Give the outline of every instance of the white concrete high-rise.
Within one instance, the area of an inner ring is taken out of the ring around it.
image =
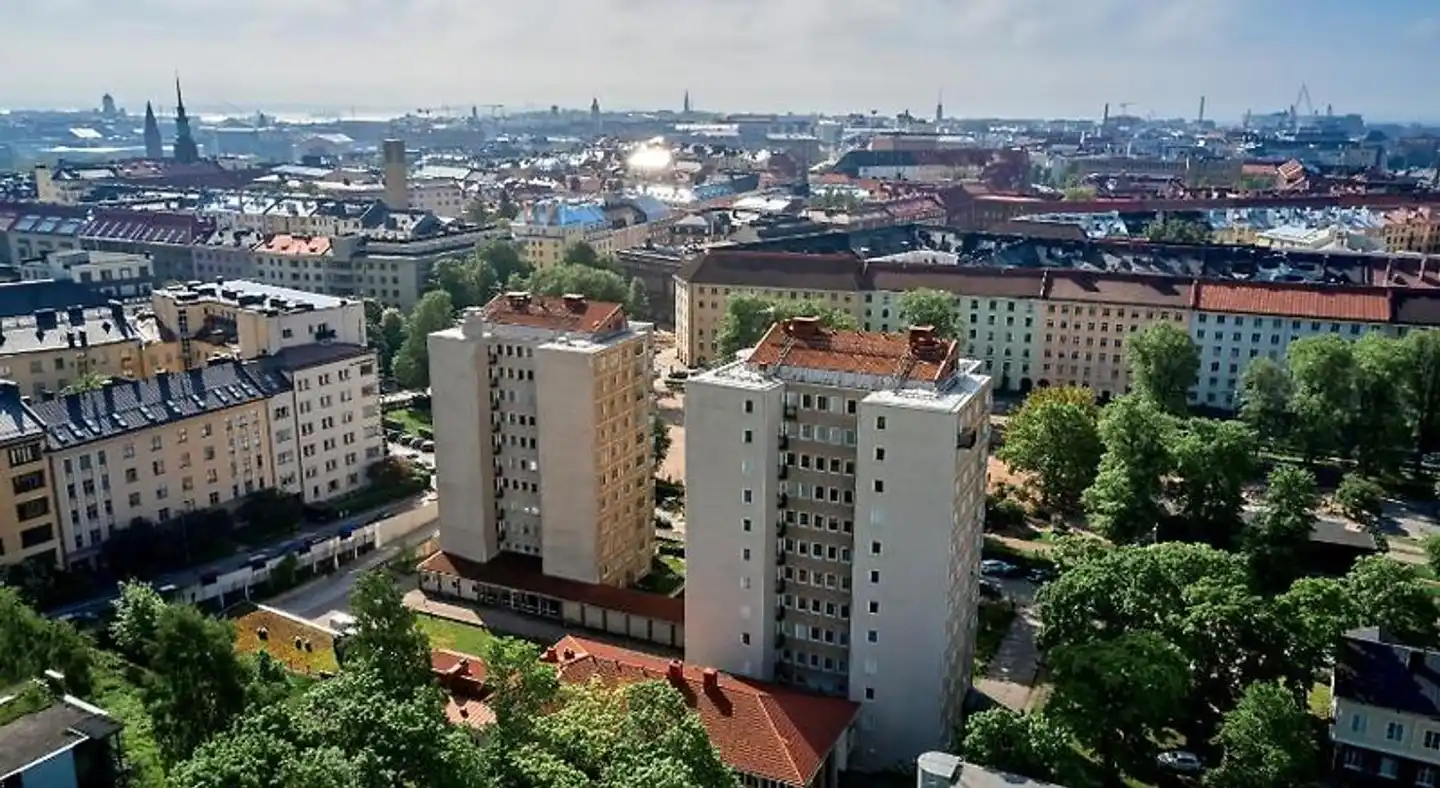
[[[937,338],[929,328],[912,328],[908,335],[828,330],[809,317],[774,325],[748,357],[690,379],[686,394],[687,544],[686,661],[847,697],[862,704],[855,758],[869,768],[914,762],[919,753],[949,744],[968,689],[975,634],[992,380],[976,372],[982,362],[959,358],[955,342]]]

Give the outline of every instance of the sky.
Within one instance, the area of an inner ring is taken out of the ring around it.
[[[608,109],[678,108],[687,88],[697,109],[724,111],[864,112],[932,114],[940,91],[948,115],[958,117],[1098,117],[1105,103],[1141,115],[1192,117],[1207,95],[1207,117],[1223,120],[1288,107],[1305,83],[1318,111],[1357,112],[1379,120],[1440,119],[1440,0],[514,0],[0,0],[0,107],[94,107],[106,90],[130,111],[141,111],[147,98],[170,106],[174,73],[181,73],[189,106],[200,111],[359,113],[495,104],[516,108],[587,107],[593,95]]]

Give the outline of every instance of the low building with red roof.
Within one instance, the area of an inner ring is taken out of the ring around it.
[[[487,681],[486,665],[481,657],[445,649],[434,649],[431,653],[431,668],[445,694],[446,700],[445,714],[450,723],[481,732],[495,721],[495,713],[488,703],[492,690]]]
[[[847,768],[850,740],[860,708],[860,704],[734,676],[719,671],[567,635],[544,653],[544,660],[555,664],[563,683],[580,684],[597,679],[610,688],[646,681],[664,681],[679,691],[688,706],[696,712],[723,761],[741,775],[743,785],[803,788],[827,788],[838,784],[838,774]]]

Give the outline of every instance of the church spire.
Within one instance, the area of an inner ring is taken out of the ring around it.
[[[188,117],[184,105],[180,81],[177,73],[176,80],[176,96],[177,100],[176,115],[176,136],[174,144],[174,157],[178,163],[193,163],[199,160],[198,148],[193,138]]]
[[[147,102],[143,129],[143,136],[147,159],[158,160],[164,158],[163,140],[151,102]]]
[[[687,88],[684,94],[683,105],[683,112],[688,115],[692,110],[692,106],[690,94]]]

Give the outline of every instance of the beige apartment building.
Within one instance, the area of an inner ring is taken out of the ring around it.
[[[256,366],[235,361],[219,361],[200,368],[140,380],[113,382],[97,390],[67,395],[31,406],[45,429],[57,518],[68,565],[91,562],[114,530],[128,527],[137,517],[162,522],[186,513],[226,503],[273,484],[270,431],[267,410],[271,398],[288,392],[287,381]]]
[[[223,280],[192,285],[177,285],[153,291],[150,302],[156,319],[175,336],[185,368],[202,365],[215,353],[233,353],[246,360],[279,353],[284,348],[320,342],[366,345],[363,301],[346,299],[247,280]]]
[[[702,366],[719,362],[719,337],[728,298],[733,295],[751,295],[778,300],[819,302],[854,316],[858,324],[864,322],[864,307],[861,297],[866,264],[854,254],[821,255],[786,253],[714,250],[686,263],[676,275],[675,308],[677,355],[680,362],[689,366]]]
[[[1383,230],[1383,237],[1386,249],[1390,252],[1412,252],[1426,254],[1440,253],[1440,207],[1429,205],[1399,208],[1386,214]]]
[[[0,566],[33,560],[52,565],[59,564],[63,551],[52,505],[50,471],[45,458],[45,427],[25,401],[23,392],[13,381],[0,381],[0,410],[5,414],[4,427],[0,431],[0,448],[3,452],[6,482],[0,484]]]
[[[0,379],[8,379],[18,384],[23,394],[37,399],[59,391],[89,375],[110,377],[143,375],[147,373],[145,356],[142,350],[144,334],[117,302],[109,307],[59,310],[42,309],[28,315],[0,319]]]
[[[653,553],[652,428],[652,326],[629,321],[621,305],[589,301],[581,296],[541,297],[521,292],[500,295],[484,307],[468,313],[461,325],[429,336],[442,550],[449,555],[484,564],[504,552],[539,558],[544,575],[592,584],[625,587],[648,574]]]
[[[1188,279],[1068,270],[1047,271],[1044,295],[1044,324],[1036,333],[1041,336],[1039,368],[1035,373],[1038,386],[1080,386],[1092,389],[1102,401],[1122,395],[1130,390],[1129,369],[1124,350],[1130,335],[1152,324],[1167,322],[1188,333],[1195,292],[1194,282]]]
[[[920,326],[900,334],[828,330],[809,317],[774,325],[747,358],[690,378],[686,399],[687,535],[686,660],[761,680],[772,680],[850,699],[861,705],[854,757],[866,768],[887,768],[949,743],[969,687],[976,624],[991,390],[978,361],[961,358],[957,343]]]

